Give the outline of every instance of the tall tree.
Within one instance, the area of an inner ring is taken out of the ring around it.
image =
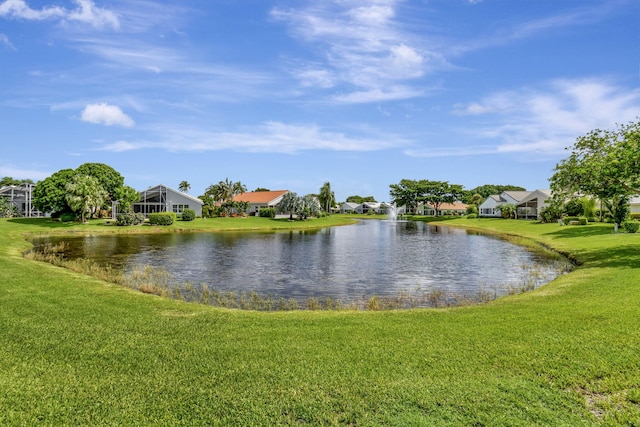
[[[293,214],[299,212],[301,205],[301,201],[296,192],[288,192],[283,195],[281,200],[278,205],[279,210],[282,212],[289,213],[289,219],[293,221]]]
[[[436,217],[442,204],[447,203],[453,203],[461,198],[463,191],[463,186],[456,184],[450,184],[446,181],[436,181],[422,180],[417,183],[417,189],[419,193],[417,200],[421,202],[428,202],[434,209]]]
[[[360,204],[366,202],[376,202],[374,196],[365,196],[353,195],[347,197],[346,202],[348,202]]]
[[[108,196],[108,193],[103,188],[97,178],[87,175],[75,174],[71,181],[66,184],[65,188],[67,192],[66,197],[67,204],[71,207],[73,211],[81,215],[81,220],[84,224],[87,214],[93,213],[100,208]]]
[[[184,181],[181,181],[178,188],[180,192],[188,193],[188,192],[191,187],[191,186],[186,180],[182,180]]]
[[[72,211],[67,202],[66,197],[67,192],[65,187],[67,183],[71,181],[75,173],[73,169],[63,169],[40,181],[36,185],[32,193],[33,201],[33,206],[38,210],[43,212],[60,213],[58,212]]]
[[[330,182],[325,182],[321,188],[318,195],[318,199],[320,204],[325,212],[330,213],[331,208],[335,205],[335,193],[331,190],[331,186]]]
[[[593,130],[583,136],[578,137],[571,149],[571,155],[557,164],[553,175],[550,179],[551,188],[557,200],[569,199],[577,195],[588,195],[596,197],[612,208],[616,214],[616,228],[624,218],[622,217],[623,205],[627,204],[629,197],[640,193],[640,122],[633,122],[618,126],[615,130]]]
[[[406,179],[402,179],[398,184],[390,184],[390,194],[392,203],[399,207],[404,205],[406,208],[406,212],[414,212],[417,208],[421,194],[418,185],[418,181]]]
[[[75,169],[75,174],[92,176],[97,179],[99,183],[106,192],[107,196],[103,202],[103,207],[107,207],[111,201],[117,200],[118,193],[124,185],[124,177],[112,167],[102,163],[84,163]]]
[[[0,178],[0,187],[2,187],[12,185],[33,184],[35,183],[30,179],[15,179],[11,177],[2,177],[4,178]]]
[[[124,185],[118,192],[117,199],[122,210],[126,212],[131,211],[131,206],[140,200],[140,194],[135,188]]]

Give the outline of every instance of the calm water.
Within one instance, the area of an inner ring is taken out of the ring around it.
[[[366,295],[397,295],[402,292],[426,291],[439,289],[447,293],[474,295],[481,291],[492,291],[510,286],[518,287],[535,279],[537,287],[559,275],[553,262],[500,239],[476,234],[460,229],[429,225],[421,222],[395,222],[367,220],[354,225],[329,228],[315,231],[190,233],[165,233],[142,235],[108,235],[73,237],[52,237],[34,241],[37,250],[46,243],[68,242],[67,258],[85,258],[129,272],[145,265],[162,267],[170,273],[175,286],[189,282],[199,285],[204,282],[212,289],[223,291],[256,291],[261,294],[301,300],[311,297],[331,297],[351,302]]]

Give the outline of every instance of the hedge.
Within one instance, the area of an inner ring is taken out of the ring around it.
[[[176,218],[176,214],[173,212],[161,212],[159,213],[152,213],[148,215],[149,223],[152,225],[161,225],[165,226],[172,225]]]

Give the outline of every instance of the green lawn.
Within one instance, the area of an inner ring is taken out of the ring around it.
[[[143,294],[46,264],[22,259],[21,252],[29,247],[23,236],[27,233],[74,232],[123,232],[119,227],[100,225],[64,225],[43,220],[1,220],[0,225],[0,425],[526,425],[640,425],[640,235],[613,234],[611,224],[592,224],[584,227],[505,220],[453,220],[446,223],[531,238],[572,256],[583,265],[537,290],[473,307],[377,312],[336,311],[252,312],[220,309]],[[177,222],[171,229],[186,227],[197,230],[270,228],[275,222],[256,218]],[[302,223],[278,222],[278,226],[314,226],[344,221],[339,215]],[[152,227],[138,227],[137,231],[157,231]]]

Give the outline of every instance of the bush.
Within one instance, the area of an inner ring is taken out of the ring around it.
[[[552,205],[541,209],[539,214],[541,223],[553,223],[558,221],[561,217],[562,213],[560,209]]]
[[[185,221],[192,221],[196,218],[196,214],[195,210],[191,209],[184,209],[182,213],[182,220]]]
[[[158,213],[152,213],[148,215],[150,225],[161,225],[165,226],[172,225],[176,218],[176,214],[173,212],[162,212]]]
[[[473,219],[478,218],[478,214],[476,213],[472,213],[468,215],[467,214],[466,218],[471,219]]]
[[[116,216],[116,226],[129,226],[138,225],[144,223],[145,218],[143,214],[141,213],[125,212],[127,213],[121,213]]]
[[[563,218],[563,222],[565,225],[569,225],[572,222],[580,222],[580,219],[576,216],[567,216]]]
[[[67,212],[60,214],[59,219],[62,222],[71,222],[76,220],[77,219],[77,215],[74,213],[70,213]]]
[[[640,212],[633,212],[628,215],[634,220],[640,220]]]
[[[580,225],[587,225],[588,223],[588,218],[583,216],[584,217],[579,217],[578,219],[580,223]]]
[[[260,208],[259,211],[259,216],[262,217],[274,218],[276,214],[275,208]]]
[[[622,223],[622,225],[626,232],[629,233],[636,233],[640,227],[640,222],[635,220],[628,220]]]

